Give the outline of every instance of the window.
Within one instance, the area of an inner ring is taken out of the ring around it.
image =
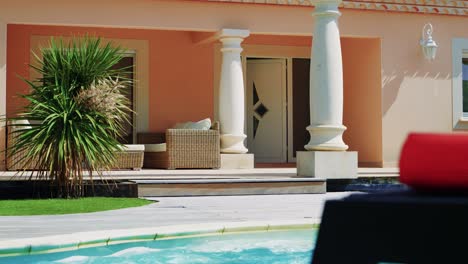
[[[125,69],[125,78],[132,80],[131,84],[125,88],[123,92],[129,101],[129,108],[133,111],[135,111],[135,94],[134,90],[135,70],[135,53],[129,51],[121,55],[122,59],[116,64],[111,69]],[[125,144],[132,144],[136,142],[136,137],[135,112],[126,112],[128,121],[123,124],[124,133],[121,139],[119,139],[120,143]],[[41,52],[45,53],[48,52],[48,49],[45,49]],[[44,56],[42,59],[45,60]],[[42,81],[45,82],[45,80]]]
[[[133,64],[133,78],[135,81],[131,90],[133,93],[131,97],[133,103],[132,107],[137,114],[132,115],[132,122],[134,126],[131,132],[127,126],[127,132],[124,138],[127,138],[121,142],[136,142],[137,133],[149,131],[150,112],[149,107],[150,102],[149,95],[149,58],[149,42],[146,40],[120,39],[104,39],[104,40],[113,42],[127,49],[124,54],[124,57],[133,57],[125,60],[124,64]],[[32,35],[30,41],[31,48],[34,54],[42,55],[43,47],[49,46],[50,36],[44,36]],[[31,79],[39,78],[41,77],[35,70],[30,70],[29,75]],[[30,61],[34,62],[35,56],[31,52]],[[67,37],[63,37],[63,41],[68,41],[72,38]]]
[[[122,59],[112,68],[117,69],[124,69],[129,76],[124,76],[130,80],[134,80],[135,62],[135,53],[124,53]],[[133,112],[127,112],[127,120],[130,122],[123,125],[125,131],[123,137],[120,141],[120,143],[125,144],[130,144],[135,143],[136,134],[135,131],[135,117]],[[134,86],[133,81],[126,89],[124,93],[129,100],[130,103],[129,108],[135,111],[135,103]]]
[[[452,94],[453,116],[453,128],[455,129],[468,130],[468,39],[457,39],[452,40]]]

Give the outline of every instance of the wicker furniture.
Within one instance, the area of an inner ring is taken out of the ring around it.
[[[131,144],[133,145],[124,145],[124,149],[120,151],[117,152],[116,157],[116,165],[113,169],[128,169],[139,170],[143,167],[144,155],[144,149],[145,151],[144,145],[136,145]]]
[[[7,128],[7,145],[6,166],[7,170],[13,171],[26,170],[38,170],[37,165],[38,165],[37,161],[33,160],[32,162],[27,162],[25,159],[26,150],[17,151],[16,153],[12,154],[10,150],[12,146],[16,145],[17,139],[16,140],[17,134],[15,131],[22,129],[26,129],[31,128],[28,121],[24,120],[20,120],[18,121],[11,121],[17,123],[11,123]],[[18,126],[15,125],[18,124]]]
[[[33,161],[26,164],[25,156],[26,150],[21,150],[13,154],[8,151],[7,153],[6,166],[7,170],[13,171],[26,170],[37,170],[37,162]],[[16,136],[10,131],[8,132],[7,143],[8,149],[16,144]],[[28,165],[30,166],[25,166]]]
[[[128,169],[139,170],[143,167],[144,153],[144,145],[125,145],[125,149],[116,153],[116,165],[110,169]],[[13,171],[26,170],[40,170],[37,167],[37,162],[31,162],[27,165],[24,159],[26,150],[21,150],[12,155],[10,154],[7,155],[7,170]],[[7,140],[8,147],[14,145],[16,141],[14,133],[9,132]]]
[[[216,122],[210,130],[182,129],[167,129],[165,134],[166,142],[166,151],[149,151],[153,148],[148,147],[145,153],[144,168],[164,168],[168,169],[187,168],[220,168],[220,143],[219,126]]]
[[[130,169],[137,170],[141,169],[143,165],[144,153],[144,145],[125,145],[123,150],[117,152],[116,157],[117,161],[116,166],[111,169]],[[29,162],[26,165],[25,154],[26,150],[21,150],[13,154],[8,151],[7,153],[6,166],[7,170],[13,171],[28,170],[39,170],[37,161]],[[19,129],[25,129],[30,128],[27,121],[22,120],[16,127],[14,123],[13,125],[7,127],[8,131],[7,142],[8,149],[15,145],[17,140],[15,131]]]

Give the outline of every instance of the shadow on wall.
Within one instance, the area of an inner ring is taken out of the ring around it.
[[[411,79],[424,79],[427,81],[440,80],[447,81],[451,81],[452,77],[452,73],[447,73],[437,72],[433,73],[429,72],[419,72],[399,71],[394,70],[389,74],[382,71],[382,99],[383,97],[382,105],[382,109],[384,116],[396,101],[401,88],[404,88],[403,80],[408,78]],[[437,93],[437,91],[433,91],[431,92]]]
[[[438,133],[443,132],[447,133],[453,131],[452,124],[452,89],[451,56],[439,54],[435,61],[431,63],[424,59],[421,54],[415,54],[421,56],[415,56],[405,59],[400,58],[400,63],[394,60],[393,63],[382,64],[385,65],[394,65],[391,70],[383,68],[382,75],[382,114],[383,136],[383,152],[384,166],[396,166],[398,163],[400,150],[406,136],[411,132],[433,132]]]
[[[399,95],[402,89],[408,88],[404,81],[405,80],[413,80],[420,83],[413,86],[413,89],[424,89],[424,93],[430,93],[435,96],[439,95],[439,89],[445,89],[450,87],[435,85],[428,85],[428,82],[437,81],[446,81],[451,82],[452,74],[448,72],[431,72],[419,71],[411,72],[407,70],[394,70],[389,73],[382,71],[382,100],[383,98],[382,105],[383,115],[385,116],[390,109],[391,109],[393,104],[396,103],[398,95]]]
[[[428,61],[424,56],[419,41],[420,36],[416,33],[412,39],[405,39],[395,38],[382,40],[382,110],[384,118],[394,106],[404,102],[409,101],[415,104],[421,103],[426,104],[434,100],[441,100],[432,97],[447,96],[451,89],[451,70],[452,66],[451,45],[451,36],[446,33],[439,33],[435,39],[439,46],[436,57],[434,61]],[[410,94],[412,98],[407,98]],[[417,102],[419,98],[422,102]]]

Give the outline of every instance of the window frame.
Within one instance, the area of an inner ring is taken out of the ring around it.
[[[131,57],[133,60],[132,73],[133,77],[132,84],[132,103],[131,101],[132,109],[132,137],[131,142],[127,143],[130,144],[136,144],[137,142],[137,113],[137,96],[135,87],[136,85],[136,75],[137,77],[136,68],[136,64],[137,52],[134,50],[125,50],[121,53],[122,57]]]
[[[452,41],[452,95],[453,117],[453,130],[468,130],[468,112],[463,112],[463,69],[462,58],[468,58],[468,38],[454,38]]]

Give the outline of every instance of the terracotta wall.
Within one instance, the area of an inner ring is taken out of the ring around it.
[[[28,77],[29,73],[28,65],[30,57],[30,40],[31,35],[55,36],[64,35],[64,36],[89,34],[109,38],[123,39],[127,38],[148,40],[150,44],[149,109],[149,131],[162,131],[177,122],[213,117],[213,46],[209,44],[197,45],[193,44],[193,33],[178,31],[95,28],[22,25],[8,25],[8,58],[7,96],[12,97],[16,94],[27,93],[27,87],[16,75]],[[343,38],[343,51],[345,87],[344,123],[348,128],[345,134],[345,139],[351,150],[359,151],[359,161],[363,164],[378,164],[382,163],[380,88],[380,44],[379,40],[365,39]],[[251,45],[301,46],[311,47],[311,37],[299,36],[251,35],[244,43]],[[23,102],[18,97],[7,101],[7,114],[12,115]],[[370,139],[375,144],[367,144]]]
[[[358,151],[359,166],[366,167],[377,167],[382,166],[382,125],[381,82],[381,43],[380,39],[372,38],[341,38],[343,62],[344,86],[344,109],[343,122],[347,129],[343,136],[344,141],[349,145],[349,150]]]
[[[194,45],[189,32],[150,30],[99,28],[17,25],[9,24],[7,39],[8,50],[7,63],[8,67],[7,76],[7,98],[15,98],[7,101],[7,114],[12,115],[19,106],[24,103],[15,95],[27,92],[27,86],[17,76],[29,77],[29,70],[27,66],[30,59],[30,35],[57,36],[62,35],[66,36],[87,34],[110,38],[133,39],[148,40],[150,49],[149,104],[149,131],[161,131],[177,122],[192,120],[198,120],[208,117],[213,118],[213,54],[211,45]]]

